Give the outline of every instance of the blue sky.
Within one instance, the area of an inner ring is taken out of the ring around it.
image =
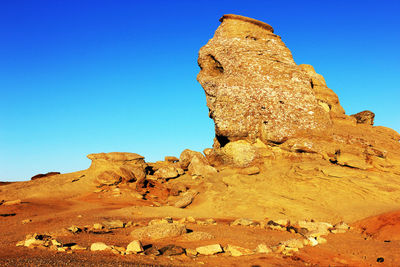
[[[399,50],[400,36],[400,1],[342,1],[234,1],[87,1],[62,1],[46,0],[36,1],[6,0],[0,2],[0,181],[26,180],[36,174],[50,171],[71,172],[87,168],[91,162],[85,156],[90,153],[118,151],[140,153],[149,161],[161,160],[166,155],[178,155],[186,148],[200,151],[211,146],[214,133],[213,122],[209,119],[203,90],[196,80],[198,51],[212,36],[219,24],[218,20],[222,15],[231,13],[253,17],[272,25],[292,52],[296,62],[310,64],[325,77],[327,83],[338,95],[348,115],[367,109],[376,112],[376,125],[384,125],[400,131],[400,117],[398,113],[400,94],[400,54]]]

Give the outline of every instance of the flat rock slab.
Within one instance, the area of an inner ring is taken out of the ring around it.
[[[182,224],[168,223],[164,223],[166,224],[158,224],[146,226],[135,230],[131,232],[131,236],[132,236],[141,240],[144,239],[158,239],[170,237],[174,237],[179,236],[185,233],[186,233],[186,226]]]

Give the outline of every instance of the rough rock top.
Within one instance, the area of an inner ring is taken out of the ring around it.
[[[273,29],[269,25],[250,18],[234,15],[225,15],[213,38],[200,50],[198,61],[201,70],[198,76],[198,80],[205,90],[210,117],[215,121],[216,139],[232,141],[240,139],[247,139],[254,140],[259,137],[264,141],[281,142],[301,131],[314,130],[321,131],[331,126],[331,120],[329,114],[319,103],[313,88],[310,75],[295,63],[289,50],[277,35],[273,34]]]
[[[140,155],[135,153],[121,152],[111,152],[109,153],[96,153],[87,155],[87,157],[91,160],[98,160],[100,159],[110,161],[129,161],[141,159],[144,159],[144,157]]]

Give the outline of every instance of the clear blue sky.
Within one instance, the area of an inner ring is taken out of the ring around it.
[[[270,24],[291,50],[297,63],[311,63],[326,79],[328,84],[338,95],[348,115],[367,109],[376,112],[376,124],[400,130],[399,102],[400,96],[400,0],[367,1],[275,1],[199,1],[132,1],[43,0],[37,1],[5,0],[0,2],[0,181],[25,180],[36,174],[51,171],[70,172],[88,168],[90,162],[85,156],[90,153],[118,151],[140,153],[149,161],[161,160],[166,155],[178,155],[186,148],[200,151],[211,146],[214,133],[213,122],[209,119],[203,90],[196,80],[198,51],[212,36],[219,24],[218,19],[224,14],[234,13],[255,18]]]

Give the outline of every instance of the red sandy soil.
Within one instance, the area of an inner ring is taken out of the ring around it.
[[[27,200],[20,205],[6,206],[0,206],[0,214],[15,214],[14,216],[0,217],[0,266],[195,266],[199,265],[210,266],[400,266],[400,260],[400,212],[394,212],[371,218],[355,223],[353,229],[344,234],[331,234],[327,237],[328,243],[312,247],[306,247],[290,257],[272,253],[268,254],[256,254],[249,256],[234,257],[223,254],[212,256],[200,256],[196,258],[191,258],[184,255],[168,257],[164,256],[129,255],[125,256],[115,255],[110,252],[102,252],[80,251],[69,254],[65,252],[55,252],[47,249],[19,247],[14,246],[19,241],[24,240],[27,234],[38,233],[49,233],[64,243],[73,242],[83,246],[90,246],[91,243],[100,241],[110,245],[126,246],[133,239],[128,235],[132,230],[141,225],[146,225],[151,218],[143,214],[127,214],[123,216],[110,216],[111,212],[132,204],[120,203],[102,199],[101,202],[88,198],[85,200],[76,200],[60,201],[44,199]],[[223,246],[230,244],[254,249],[260,242],[272,246],[284,240],[299,237],[298,234],[263,229],[255,227],[235,226],[229,226],[230,218],[214,218],[218,224],[205,226],[191,223],[187,223],[187,229],[209,232],[217,237],[213,240],[199,241],[184,241],[179,238],[168,238],[151,242],[152,245],[159,247],[170,244],[180,245],[185,248],[195,248],[202,245],[219,243]],[[72,234],[64,229],[73,225],[79,226],[90,225],[108,219],[120,219],[124,221],[131,221],[141,224],[138,226],[113,230],[111,234],[94,234],[84,233]],[[32,223],[22,224],[23,219],[31,219]],[[381,263],[376,262],[379,257],[385,260]],[[145,241],[143,245],[151,243]]]

